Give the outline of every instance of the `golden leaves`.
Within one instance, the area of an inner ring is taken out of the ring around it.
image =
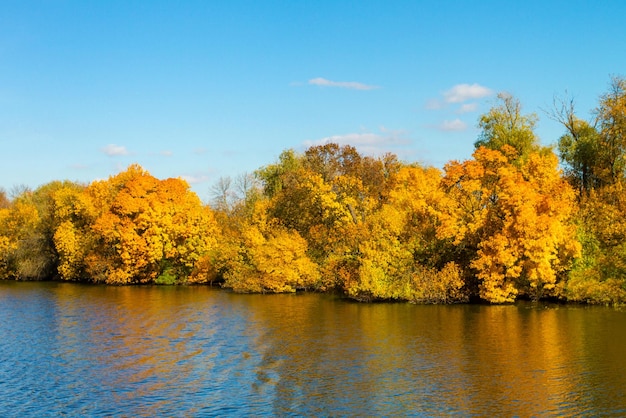
[[[158,180],[138,166],[134,166],[106,181],[94,182],[85,192],[93,201],[98,200],[99,208],[93,211],[98,214],[90,224],[91,246],[85,252],[84,260],[87,272],[96,280],[102,280],[108,283],[119,284],[152,282],[163,274],[183,282],[191,272],[199,259],[216,245],[217,226],[210,210],[202,205],[198,198],[184,181],[179,179]],[[63,239],[67,233],[59,233],[59,245],[62,254],[68,253],[67,244]],[[62,271],[71,271],[64,267]]]
[[[443,184],[447,185],[449,195],[456,204],[442,210],[440,236],[453,237],[456,245],[463,244],[477,249],[469,264],[479,280],[479,293],[482,298],[497,303],[514,301],[519,291],[534,298],[552,294],[559,275],[580,251],[570,220],[573,212],[575,195],[570,186],[560,177],[556,158],[551,154],[531,154],[521,165],[513,164],[503,152],[481,148],[474,153],[474,159],[462,164],[455,163],[446,167],[446,177]],[[568,245],[571,251],[561,251]]]
[[[495,303],[511,302],[521,295],[536,298],[558,294],[572,261],[581,252],[571,218],[576,209],[574,192],[561,177],[556,158],[552,153],[529,153],[520,161],[517,149],[504,144],[499,150],[479,147],[469,161],[448,163],[444,170],[403,164],[386,155],[383,160],[359,156],[354,149],[323,147],[301,158],[293,153],[288,159],[259,173],[267,177],[266,195],[257,194],[245,202],[245,210],[211,209],[203,204],[182,179],[158,180],[136,164],[108,180],[93,182],[87,187],[61,183],[48,186],[38,198],[39,206],[26,196],[0,211],[0,269],[8,271],[21,236],[53,243],[57,275],[64,280],[89,280],[114,284],[147,283],[203,283],[222,280],[225,286],[240,292],[293,292],[299,289],[338,289],[357,300],[400,300],[445,303],[467,300],[468,294]],[[618,240],[626,234],[620,223],[618,206],[609,206],[614,209],[601,212],[611,219],[596,235]],[[51,234],[41,239],[32,230]],[[34,264],[22,270],[34,271],[41,268]]]
[[[268,201],[261,200],[256,203],[254,211],[255,216],[252,222],[243,222],[236,231],[222,242],[218,254],[213,262],[203,258],[204,269],[207,279],[211,280],[211,271],[220,271],[225,281],[225,286],[239,292],[271,292],[275,293],[294,292],[298,289],[310,288],[318,283],[320,275],[318,267],[307,255],[308,245],[306,240],[295,230],[287,228],[267,220]]]

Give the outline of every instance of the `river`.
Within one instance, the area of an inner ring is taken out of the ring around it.
[[[438,416],[442,415],[517,416],[556,415],[626,415],[626,312],[610,308],[526,303],[504,306],[467,305],[425,306],[406,304],[359,304],[330,295],[310,294],[280,295],[240,295],[209,287],[113,287],[65,283],[31,283],[0,281],[0,416],[253,416],[264,415],[348,416],[397,415]]]

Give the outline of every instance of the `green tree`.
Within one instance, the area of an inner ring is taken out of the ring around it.
[[[559,155],[565,166],[565,175],[573,186],[578,190],[582,192],[586,192],[602,184],[602,178],[601,171],[599,166],[602,149],[600,145],[600,139],[598,131],[591,125],[588,122],[574,118],[568,125],[568,132],[559,138],[558,145]]]
[[[269,197],[272,197],[282,190],[286,176],[300,168],[302,157],[293,150],[291,148],[290,150],[286,150],[281,153],[277,162],[261,168],[255,172],[255,176],[262,182],[264,194]]]
[[[535,152],[541,149],[539,141],[534,132],[537,116],[534,114],[526,115],[522,114],[522,107],[518,99],[506,93],[500,93],[498,96],[499,105],[491,108],[489,112],[481,116],[479,120],[479,127],[482,131],[479,138],[475,143],[475,148],[484,147],[499,150],[505,145],[512,147],[517,151],[518,158],[525,159],[531,152]]]

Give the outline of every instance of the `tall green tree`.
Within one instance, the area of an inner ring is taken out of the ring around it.
[[[479,127],[482,131],[478,139],[475,143],[475,148],[484,147],[499,151],[503,146],[507,145],[515,149],[519,158],[524,159],[532,152],[540,151],[541,147],[538,139],[534,132],[537,117],[534,113],[525,116],[522,112],[522,107],[518,99],[506,93],[500,93],[498,96],[498,104],[491,108],[489,112],[481,116],[479,120]]]
[[[566,177],[575,188],[582,192],[588,192],[592,189],[601,185],[603,182],[600,156],[602,152],[601,141],[600,135],[595,126],[583,120],[577,118],[572,111],[568,111],[560,120],[568,131],[559,138],[558,145],[559,156],[565,167],[565,173]]]
[[[558,140],[558,148],[560,157],[566,168],[566,174],[571,183],[579,190],[586,193],[595,188],[611,185],[623,180],[626,173],[626,80],[615,76],[611,81],[609,90],[600,97],[598,106],[595,110],[595,120],[591,122],[584,121],[576,116],[573,100],[555,100],[554,108],[550,114],[552,118],[562,124],[567,132]]]

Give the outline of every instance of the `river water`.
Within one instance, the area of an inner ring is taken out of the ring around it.
[[[280,295],[239,295],[209,287],[113,287],[58,283],[21,283],[0,281],[0,416],[239,416],[264,415],[349,416],[396,415],[438,416],[451,414],[488,416],[575,415],[626,415],[626,312],[607,308],[523,303],[510,306],[455,305],[451,306],[418,306],[407,304],[358,304],[334,296],[314,294]]]

